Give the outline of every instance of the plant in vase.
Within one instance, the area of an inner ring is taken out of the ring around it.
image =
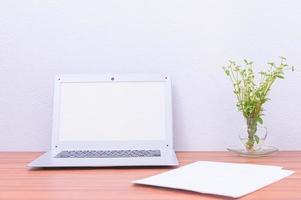
[[[248,60],[244,59],[244,66],[240,65],[233,61],[229,61],[229,64],[222,68],[233,83],[234,91],[233,91],[237,98],[237,103],[236,105],[238,109],[243,115],[246,121],[247,136],[245,139],[244,144],[247,151],[251,152],[257,150],[260,139],[257,132],[258,132],[259,125],[263,125],[263,105],[269,100],[268,95],[271,88],[276,79],[284,79],[284,71],[289,69],[294,71],[294,67],[288,65],[285,57],[280,57],[281,60],[279,65],[273,62],[268,62],[268,70],[259,72],[259,77],[255,77],[255,74],[253,68],[253,62]]]

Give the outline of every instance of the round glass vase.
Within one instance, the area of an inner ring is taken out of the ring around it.
[[[267,129],[265,126],[257,124],[258,123],[247,123],[247,125],[243,126],[241,131],[240,132],[239,137],[244,147],[247,152],[256,152],[261,150],[265,143],[265,141],[267,137]]]

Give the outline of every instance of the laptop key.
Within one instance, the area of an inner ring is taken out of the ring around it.
[[[158,157],[162,156],[160,150],[112,150],[108,151],[84,150],[76,150],[72,151],[62,151],[54,157],[57,158],[120,158],[139,157]]]

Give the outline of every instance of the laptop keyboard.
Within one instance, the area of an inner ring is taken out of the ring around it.
[[[56,155],[55,158],[120,158],[139,157],[159,157],[162,155],[161,154],[160,150],[109,150],[102,151],[96,150],[83,150],[81,151],[75,150],[71,151],[63,151]]]

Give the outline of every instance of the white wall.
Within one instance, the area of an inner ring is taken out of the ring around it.
[[[276,83],[271,94],[272,101],[266,105],[265,123],[269,130],[268,143],[283,149],[301,149],[301,108],[300,104],[301,94],[300,86],[301,82],[301,2],[297,0],[286,1],[268,0],[235,0],[222,1],[214,0],[126,0],[97,0],[93,1],[71,0],[60,1],[18,0],[1,0],[0,5],[0,150],[15,151],[19,150],[36,151],[49,149],[50,143],[53,84],[52,80],[55,73],[165,73],[172,75],[174,86],[174,102],[175,142],[177,150],[223,150],[228,146],[238,144],[237,131],[243,124],[242,115],[236,111],[232,87],[221,68],[230,58],[235,60],[249,58],[262,67],[268,61],[277,59],[279,55],[287,56],[289,62],[297,67],[296,73],[287,73],[287,78]]]

